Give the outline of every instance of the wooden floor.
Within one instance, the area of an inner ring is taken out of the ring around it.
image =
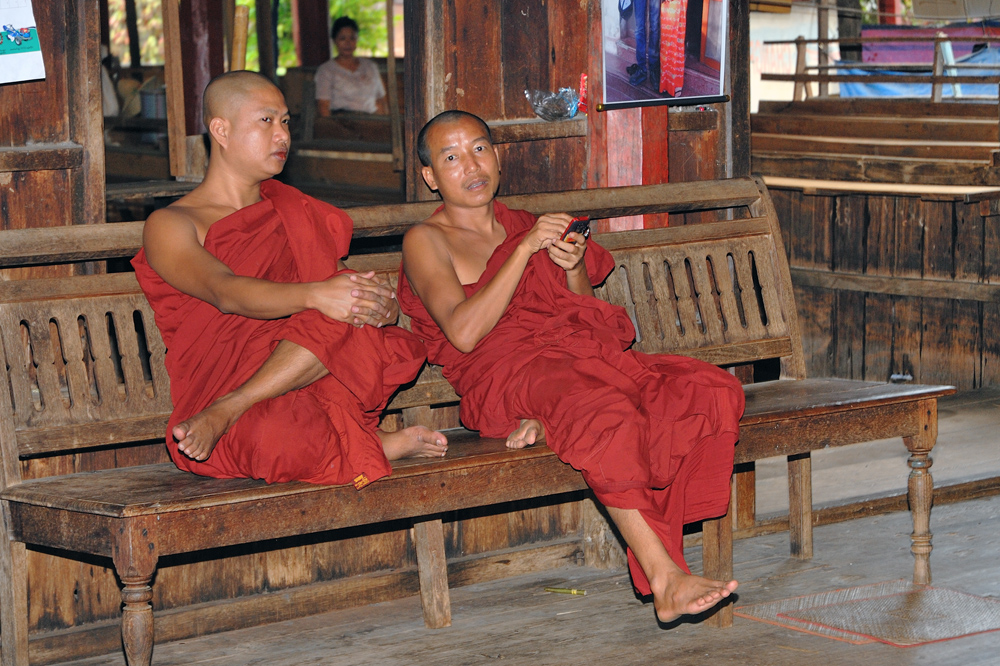
[[[634,598],[627,573],[571,567],[452,590],[454,626],[441,630],[424,629],[417,597],[157,646],[154,653],[154,664],[269,665],[452,665],[497,663],[525,665],[604,664],[820,665],[999,664],[1000,631],[910,648],[897,648],[881,644],[853,645],[736,617],[733,629],[717,630],[689,622],[664,630],[655,624],[652,607]],[[912,568],[908,537],[912,527],[907,512],[898,512],[816,527],[814,559],[808,562],[788,558],[787,532],[736,541],[735,566],[740,583],[738,606],[865,584],[911,577]],[[934,551],[931,557],[934,585],[1000,600],[1000,494],[933,508]],[[1000,447],[995,434],[1000,421],[1000,390],[955,397],[942,403],[939,441],[933,469],[938,486],[1000,475]],[[896,494],[905,486],[906,465],[901,443],[893,442],[820,453],[815,459],[816,497],[818,505],[853,498]],[[783,461],[758,466],[759,508],[764,512],[782,512]],[[71,662],[75,666],[120,666],[124,658],[117,655]],[[570,596],[543,592],[546,585],[587,589],[587,596]],[[686,555],[694,568],[700,561],[700,549],[692,548]]]

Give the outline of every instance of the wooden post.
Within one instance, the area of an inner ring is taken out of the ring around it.
[[[126,25],[129,38],[130,67],[139,67],[141,63],[141,47],[137,24],[137,13],[135,0],[125,0],[126,21]]]
[[[394,171],[401,171],[405,169],[403,149],[403,136],[402,119],[399,108],[399,97],[397,84],[394,36],[394,0],[386,0],[386,12],[388,51],[386,60],[387,68],[387,95],[391,128],[393,163]]]
[[[787,458],[789,491],[789,527],[790,549],[791,555],[798,559],[811,559],[813,555],[811,461],[810,452],[804,452]]]
[[[256,0],[256,21],[259,57],[259,72],[273,81],[276,76],[276,65],[274,51],[275,46],[274,35],[274,28],[272,18],[272,0]]]
[[[796,76],[804,76],[806,72],[806,44],[803,36],[796,37]],[[794,86],[793,100],[798,101],[804,101],[808,95],[808,86],[806,82],[801,80],[796,80]]]
[[[702,523],[703,537],[703,576],[716,580],[727,581],[733,579],[732,544],[733,518],[731,505],[725,516],[712,520],[707,520]],[[720,628],[732,627],[733,621],[732,602],[724,601],[717,605],[711,614],[704,622],[705,626]]]
[[[442,521],[439,517],[435,519],[416,521],[413,526],[413,539],[417,557],[421,599],[425,624],[429,628],[441,628],[451,626],[450,591],[449,593]]]
[[[587,497],[582,500],[583,545],[584,557],[584,564],[589,567],[611,570],[624,569],[628,567],[626,552],[598,504],[592,493],[588,491]]]
[[[819,72],[822,74],[828,73],[824,66],[828,65],[830,61],[828,49],[829,49],[829,43],[821,41],[829,39],[829,8],[830,0],[821,0],[817,10],[817,25],[818,39],[822,40],[817,44]],[[829,96],[829,84],[821,81],[818,85],[818,96],[822,98]]]
[[[329,13],[330,9],[328,0],[292,0],[291,4],[292,16],[293,36],[296,52],[301,66],[317,66],[327,62],[330,58]]]
[[[231,55],[233,51],[233,37],[236,9],[235,0],[222,0],[223,24],[224,49],[227,56]],[[227,71],[231,71],[233,68],[231,59],[227,64]]]
[[[932,101],[936,103],[941,102],[943,98],[943,83],[937,78],[943,76],[944,66],[944,61],[942,49],[942,43],[939,41],[935,41],[934,48],[933,75],[936,78],[932,84]]]
[[[162,7],[166,90],[169,162],[171,175],[177,178],[184,178],[187,174],[187,137],[184,102],[183,67],[179,21],[179,0],[163,0]]]
[[[233,71],[244,70],[246,66],[246,53],[248,34],[248,18],[249,8],[245,6],[239,6],[235,11],[232,29],[231,42],[231,51],[229,63],[229,71]]]

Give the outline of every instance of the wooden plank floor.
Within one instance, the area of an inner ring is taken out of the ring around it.
[[[377,664],[381,666],[489,664],[546,665],[578,664],[767,665],[944,664],[989,665],[999,664],[1000,631],[906,649],[876,643],[858,646],[736,617],[733,629],[717,630],[689,622],[664,630],[655,625],[652,607],[634,598],[627,572],[570,567],[452,590],[454,626],[441,630],[424,629],[417,597],[157,646],[153,663],[163,666],[208,664],[220,666],[262,664],[272,666]],[[788,533],[778,533],[735,542],[735,568],[741,582],[737,606],[866,584],[911,577],[912,568],[908,537],[912,527],[907,512],[894,513],[816,527],[814,560],[799,561],[788,558]],[[935,507],[932,514],[934,585],[1000,600],[1000,495]],[[1000,389],[959,396],[942,403],[940,435],[933,469],[938,485],[1000,475],[1000,447],[994,434],[1000,421]],[[906,464],[901,442],[822,452],[816,458],[816,499],[819,504],[896,493],[905,486]],[[781,513],[783,461],[758,466],[759,509]],[[71,662],[72,666],[122,666],[124,657],[116,655]],[[586,588],[586,597],[545,593],[544,586]],[[700,548],[691,548],[686,555],[692,566],[700,562]]]

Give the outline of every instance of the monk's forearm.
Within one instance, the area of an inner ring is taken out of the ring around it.
[[[581,262],[576,268],[566,272],[567,285],[570,290],[578,295],[593,296],[594,294],[593,287],[586,269],[585,263]]]
[[[531,249],[519,244],[494,276],[477,292],[457,305],[453,311],[449,326],[445,333],[451,343],[462,352],[468,353],[485,337],[491,332],[505,312],[511,300],[527,264],[532,255]]]
[[[216,291],[212,304],[225,314],[234,314],[255,319],[277,319],[301,312],[310,308],[311,283],[281,283],[255,278],[234,275],[225,280]]]

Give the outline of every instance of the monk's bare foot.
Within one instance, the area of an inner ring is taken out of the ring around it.
[[[447,452],[447,439],[444,434],[422,426],[412,426],[401,430],[392,432],[377,431],[387,458],[393,460],[410,457],[444,457]]]
[[[735,591],[738,584],[735,580],[724,582],[678,572],[679,573],[666,577],[665,584],[658,584],[654,581],[650,581],[654,596],[654,606],[657,617],[661,622],[668,623],[685,614],[698,614],[708,610]]]
[[[545,436],[543,423],[536,419],[522,419],[519,428],[508,436],[506,443],[507,448],[514,449],[521,449],[539,442],[544,441]]]
[[[226,433],[242,412],[233,405],[224,396],[201,412],[175,426],[172,430],[172,434],[177,442],[178,449],[185,455],[197,461],[203,461],[208,459],[220,438]]]

